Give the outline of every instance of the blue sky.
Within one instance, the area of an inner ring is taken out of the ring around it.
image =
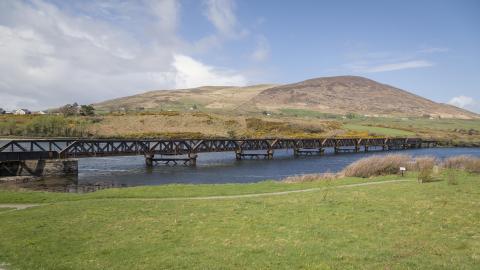
[[[360,75],[407,90],[438,102],[443,102],[480,112],[480,1],[252,1],[244,0],[78,1],[47,0],[15,1],[0,1],[0,108],[28,107],[39,109],[73,102],[88,103],[142,92],[147,90],[194,87],[204,85],[244,85],[260,83],[290,83],[316,77],[344,75]]]

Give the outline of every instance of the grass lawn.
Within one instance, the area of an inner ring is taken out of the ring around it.
[[[268,182],[254,184],[162,186],[105,190],[83,195],[4,191],[0,193],[1,203],[49,202],[38,207],[0,213],[0,267],[8,269],[403,269],[477,269],[480,264],[480,177],[476,175],[458,174],[459,185],[449,185],[444,181],[420,184],[411,175],[404,178],[414,180],[406,182],[379,182],[400,177],[383,177],[372,179],[352,178],[330,182],[291,184]],[[308,192],[256,197],[207,200],[161,200],[167,197],[190,197],[256,193],[309,188],[318,188]],[[348,184],[354,184],[378,181],[377,185],[339,187]]]
[[[347,130],[360,131],[366,131],[372,134],[382,135],[389,136],[413,136],[416,134],[415,133],[408,131],[391,128],[378,127],[374,126],[367,126],[356,124],[345,124],[344,123],[343,128]]]

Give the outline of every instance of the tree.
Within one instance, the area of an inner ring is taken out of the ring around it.
[[[59,111],[61,113],[65,116],[69,116],[76,115],[78,113],[78,109],[77,106],[70,104],[66,104],[66,105],[60,108]]]
[[[350,112],[346,114],[346,116],[348,119],[352,119],[356,118],[356,114],[351,112]]]
[[[95,110],[93,106],[91,105],[81,105],[80,112],[81,115],[86,116],[91,116],[95,115]]]

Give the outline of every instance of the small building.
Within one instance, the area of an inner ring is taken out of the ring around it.
[[[43,111],[36,111],[38,112],[34,112],[33,114],[39,115],[43,115],[47,114]]]
[[[14,111],[14,114],[17,115],[23,115],[32,114],[30,113],[32,112],[27,109],[18,109]]]

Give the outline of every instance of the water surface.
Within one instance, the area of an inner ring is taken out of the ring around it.
[[[400,153],[416,156],[429,155],[441,158],[457,155],[471,155],[480,157],[480,148],[423,148],[398,151],[359,153],[345,153],[334,155],[329,148],[324,156],[312,156],[293,158],[293,150],[275,150],[274,160],[246,160],[236,161],[234,152],[212,153],[200,153],[198,158],[196,167],[158,165],[152,168],[146,168],[144,156],[89,158],[79,159],[79,172],[78,177],[46,178],[39,181],[32,181],[24,183],[16,183],[16,185],[33,189],[69,192],[83,192],[112,187],[124,187],[148,185],[158,185],[174,183],[189,183],[193,184],[216,183],[248,183],[261,181],[269,179],[278,180],[289,176],[315,173],[338,172],[351,163],[366,156]]]

